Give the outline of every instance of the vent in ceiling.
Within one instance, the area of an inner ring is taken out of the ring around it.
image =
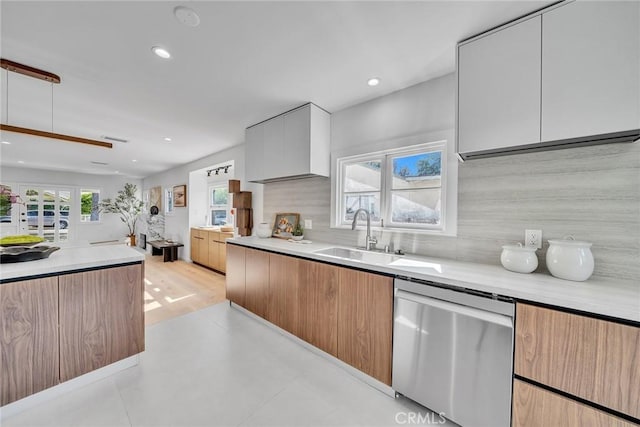
[[[96,165],[98,165],[105,166],[109,164],[105,162],[95,161],[91,161],[90,163]]]
[[[100,138],[107,140],[115,142],[124,143],[128,143],[129,141],[130,140],[104,135]]]

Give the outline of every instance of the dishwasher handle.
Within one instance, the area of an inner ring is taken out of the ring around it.
[[[512,318],[508,316],[487,311],[472,307],[441,300],[401,290],[396,290],[396,298],[404,299],[418,304],[422,304],[456,313],[461,315],[470,317],[511,328],[513,328],[513,322]]]

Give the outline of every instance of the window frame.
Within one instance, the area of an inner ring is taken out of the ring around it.
[[[172,216],[174,213],[175,205],[174,207],[173,194],[173,186],[168,186],[170,187],[165,187],[163,190],[164,194],[163,195],[164,212],[165,216]]]
[[[226,216],[225,224],[229,224],[230,214],[230,200],[232,196],[228,191],[228,181],[216,181],[208,183],[208,196],[209,200],[208,211],[209,214],[208,225],[215,226],[215,218],[212,214],[212,210],[220,210],[224,209]],[[227,189],[227,204],[215,204],[214,199],[213,192],[215,188],[220,188]]]
[[[82,196],[83,192],[89,192],[87,191],[95,192],[99,193],[98,204],[102,201],[102,197],[103,193],[102,188],[94,187],[77,187],[77,197],[79,201],[78,225],[82,225],[101,224],[103,220],[103,215],[102,211],[98,210],[98,219],[95,221],[82,221]]]
[[[371,228],[396,232],[407,232],[449,235],[447,219],[449,206],[447,202],[447,197],[449,181],[448,174],[449,143],[446,139],[437,141],[381,150],[360,154],[336,158],[336,169],[337,175],[334,201],[335,205],[333,228],[351,228],[351,221],[344,220],[344,196],[353,192],[345,192],[344,186],[346,167],[351,164],[381,159],[380,190],[380,213],[381,221],[371,221]],[[407,223],[396,223],[392,221],[392,200],[393,158],[402,157],[437,151],[441,151],[440,190],[440,223],[436,225],[420,223],[411,224]]]

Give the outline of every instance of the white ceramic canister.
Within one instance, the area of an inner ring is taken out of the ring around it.
[[[272,231],[270,225],[267,223],[259,223],[257,227],[256,228],[256,235],[261,238],[267,238],[271,237]]]
[[[546,255],[546,259],[547,267],[552,275],[558,278],[575,281],[585,281],[592,275],[594,268],[594,259],[590,248],[592,244],[587,242],[573,240],[573,236],[560,240],[549,240],[549,248]]]
[[[524,246],[520,243],[513,245],[506,245],[502,246],[502,251],[500,259],[504,268],[511,271],[521,273],[531,273],[538,267],[538,259],[535,252],[537,248]]]

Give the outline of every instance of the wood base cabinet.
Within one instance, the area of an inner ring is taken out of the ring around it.
[[[10,403],[53,386],[59,383],[59,347],[58,324],[58,277],[50,277],[40,279],[26,280],[0,285],[0,406]]]
[[[548,308],[518,303],[516,319],[514,371],[516,375],[619,413],[640,419],[640,328],[625,324]]]
[[[60,276],[60,381],[66,381],[144,351],[144,327],[143,290],[141,286],[143,279],[142,265],[133,265],[123,267],[91,271]]]
[[[291,333],[299,336],[300,332],[300,324],[299,283],[298,276],[300,271],[299,267],[302,260],[276,254],[269,254],[269,275],[268,304],[266,314],[266,319],[270,322]]]
[[[245,269],[246,290],[245,295],[245,308],[261,317],[266,318],[269,290],[269,253],[263,251],[246,248],[245,260],[246,264]]]
[[[541,388],[519,380],[514,380],[513,413],[512,427],[554,426],[579,426],[602,427],[631,427],[636,425],[597,409]]]
[[[0,405],[5,405],[81,375],[144,351],[144,321],[143,300],[144,286],[143,263],[124,266],[99,269],[82,272],[0,284]]]
[[[196,263],[223,273],[226,273],[226,239],[233,237],[233,233],[227,232],[222,232],[210,230],[191,228],[191,260]]]
[[[338,332],[337,328],[338,320],[338,301],[339,267],[312,261],[300,260],[299,275],[299,296],[298,301],[300,317],[299,330],[299,337],[325,352],[337,357]]]
[[[209,260],[209,255],[208,232],[205,230],[191,229],[190,248],[191,258],[193,262],[204,265],[208,264]]]
[[[246,284],[245,266],[246,262],[246,249],[243,247],[235,245],[227,245],[226,270],[226,299],[245,308]]]
[[[393,280],[389,277],[340,267],[338,302],[338,358],[367,374],[390,386],[391,385],[392,355],[393,301]]]
[[[227,298],[232,301],[329,354],[340,359],[354,367],[386,384],[391,386],[393,307],[393,283],[390,277],[350,269],[327,264],[229,244],[227,259]]]

